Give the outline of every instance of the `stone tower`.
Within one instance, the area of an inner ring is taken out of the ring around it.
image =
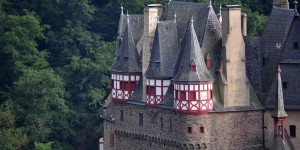
[[[221,80],[220,84],[221,90],[220,88],[222,98],[224,103],[224,107],[245,106],[250,105],[249,96],[249,85],[248,80],[246,74],[245,46],[241,26],[241,7],[238,5],[226,5],[222,10],[222,33],[223,37],[222,42],[222,54],[220,70],[220,80]]]

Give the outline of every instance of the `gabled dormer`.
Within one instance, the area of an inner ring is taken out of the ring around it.
[[[204,57],[203,52],[200,47],[200,45],[194,29],[193,23],[193,19],[192,19],[189,26],[188,30],[187,30],[182,48],[182,56],[178,67],[179,67],[178,71],[174,78],[174,109],[178,112],[184,114],[203,114],[213,110],[213,82],[214,81],[213,77],[207,69]]]
[[[115,62],[114,63],[111,71],[112,81],[112,98],[114,102],[119,103],[126,103],[129,98],[133,92],[137,84],[137,83],[141,77],[141,65],[139,56],[137,51],[132,33],[131,27],[129,21],[129,16],[127,13],[127,21],[125,29],[122,37],[121,40],[120,46],[118,50],[116,50]]]

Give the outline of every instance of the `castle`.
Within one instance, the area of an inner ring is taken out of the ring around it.
[[[220,9],[220,13],[216,14],[210,3],[199,3],[172,1],[164,7],[159,4],[151,4],[145,7],[143,15],[125,14],[121,10],[114,62],[111,72],[112,90],[102,117],[104,122],[104,149],[125,150],[156,150],[166,149],[170,150],[181,149],[195,150],[204,149],[296,149],[300,149],[299,131],[300,121],[300,46],[300,20],[295,1],[295,9],[289,9],[289,4],[287,0],[273,0],[273,9],[263,33],[260,37],[247,36],[247,15],[241,12],[240,5],[225,5]]]

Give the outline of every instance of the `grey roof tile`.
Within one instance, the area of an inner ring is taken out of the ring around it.
[[[291,27],[292,21],[294,17],[294,11],[292,10],[281,8],[273,7],[273,9],[266,26],[263,33],[261,37],[260,46],[262,51],[262,55],[265,59],[266,61],[266,65],[262,67],[262,75],[261,73],[262,81],[262,90],[263,92],[267,92],[267,91],[271,85],[272,81],[272,78],[276,72],[277,65],[279,60],[279,55],[277,55],[281,52],[277,52],[276,43],[280,43],[283,45],[285,42]]]

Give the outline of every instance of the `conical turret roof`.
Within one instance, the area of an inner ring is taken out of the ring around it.
[[[282,90],[282,84],[280,72],[281,72],[280,66],[279,65],[277,70],[278,72],[278,83],[277,87],[278,85],[277,94],[277,100],[275,104],[275,108],[273,114],[272,112],[272,117],[286,117],[288,116],[284,109],[283,93]]]
[[[174,81],[179,81],[194,82],[194,81],[198,82],[202,82],[213,81],[213,77],[212,76],[207,69],[204,59],[203,53],[200,47],[200,45],[195,32],[193,24],[193,18],[191,21],[185,37],[183,48],[182,56],[178,67],[181,67],[174,78]],[[191,66],[194,66],[192,65],[196,66],[196,70],[195,71],[191,70]]]
[[[176,61],[178,50],[178,41],[177,36],[176,23],[173,23],[175,22],[170,20],[168,21],[161,21],[157,24],[154,41],[151,54],[149,65],[146,75],[147,78],[156,77],[173,77],[173,71]]]
[[[115,61],[112,68],[112,71],[121,72],[141,72],[141,65],[139,56],[136,48],[129,21],[129,17],[127,14],[127,22],[121,42],[120,48],[117,52]]]

